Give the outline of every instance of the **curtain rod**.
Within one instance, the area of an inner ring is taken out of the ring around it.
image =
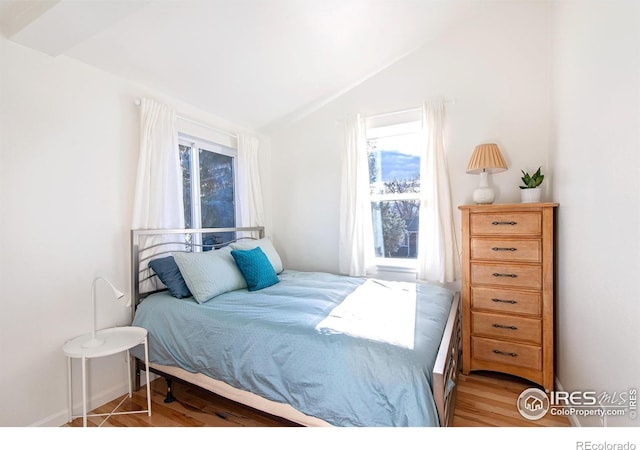
[[[181,115],[177,115],[176,117],[181,120],[197,125],[201,127],[209,129],[218,133],[220,133],[232,138],[237,139],[239,135],[223,130],[219,129],[207,124]],[[136,98],[134,102],[136,106],[141,106],[141,100]]]
[[[384,113],[374,115],[370,116],[366,116],[366,119],[377,118],[394,115],[396,115],[413,112],[417,112],[422,110],[422,107],[415,107],[417,108],[412,108],[404,110]],[[456,99],[448,99],[443,102],[446,103],[454,104],[456,103]]]

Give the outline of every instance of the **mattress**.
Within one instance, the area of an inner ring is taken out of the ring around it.
[[[133,325],[146,328],[149,333],[149,358],[152,363],[181,368],[189,372],[202,374],[273,401],[286,404],[307,415],[319,418],[335,426],[438,426],[438,417],[432,393],[432,371],[453,298],[453,292],[435,285],[369,280],[323,273],[286,270],[279,275],[280,282],[268,288],[252,292],[242,289],[222,294],[200,305],[193,298],[177,299],[166,293],[157,293],[145,298],[136,310]],[[140,358],[140,348],[131,352]]]

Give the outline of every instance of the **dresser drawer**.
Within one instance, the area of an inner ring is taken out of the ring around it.
[[[529,342],[535,344],[541,344],[541,323],[540,319],[527,318],[489,313],[473,312],[471,318],[472,334],[488,337]]]
[[[512,213],[476,213],[471,215],[470,220],[470,229],[471,235],[540,235],[541,231],[542,217],[540,212],[514,212]]]
[[[532,289],[541,289],[542,285],[542,272],[540,266],[530,265],[488,264],[476,263],[471,263],[471,281],[472,285],[486,285],[505,286]]]
[[[477,337],[471,337],[471,357],[488,361],[501,363],[538,370],[542,368],[542,352],[541,347],[537,346],[496,340]]]
[[[531,262],[538,263],[542,261],[542,244],[540,239],[513,239],[481,238],[472,238],[470,246],[471,255],[471,259],[478,260],[504,261],[527,262]]]
[[[476,310],[478,309],[517,314],[525,314],[537,316],[541,314],[541,293],[502,289],[479,287],[471,287],[471,308]]]

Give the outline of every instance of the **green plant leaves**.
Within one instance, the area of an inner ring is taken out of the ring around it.
[[[523,170],[521,170],[523,177],[521,177],[523,184],[519,189],[529,189],[538,187],[542,183],[544,179],[544,175],[542,175],[540,166],[535,173],[531,175]]]

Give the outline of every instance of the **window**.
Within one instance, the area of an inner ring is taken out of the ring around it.
[[[420,129],[421,125],[419,121],[367,129],[370,189],[375,252],[379,264],[387,264],[398,265],[398,263],[412,263],[417,258],[420,199]]]
[[[179,144],[180,158],[183,176],[183,192],[185,223],[186,228],[213,228],[236,227],[235,177],[235,164],[236,149],[211,142],[191,139],[182,135]],[[201,244],[205,245],[204,249],[209,250],[214,245],[229,241],[234,238],[234,233],[223,233],[214,235],[205,235]]]

